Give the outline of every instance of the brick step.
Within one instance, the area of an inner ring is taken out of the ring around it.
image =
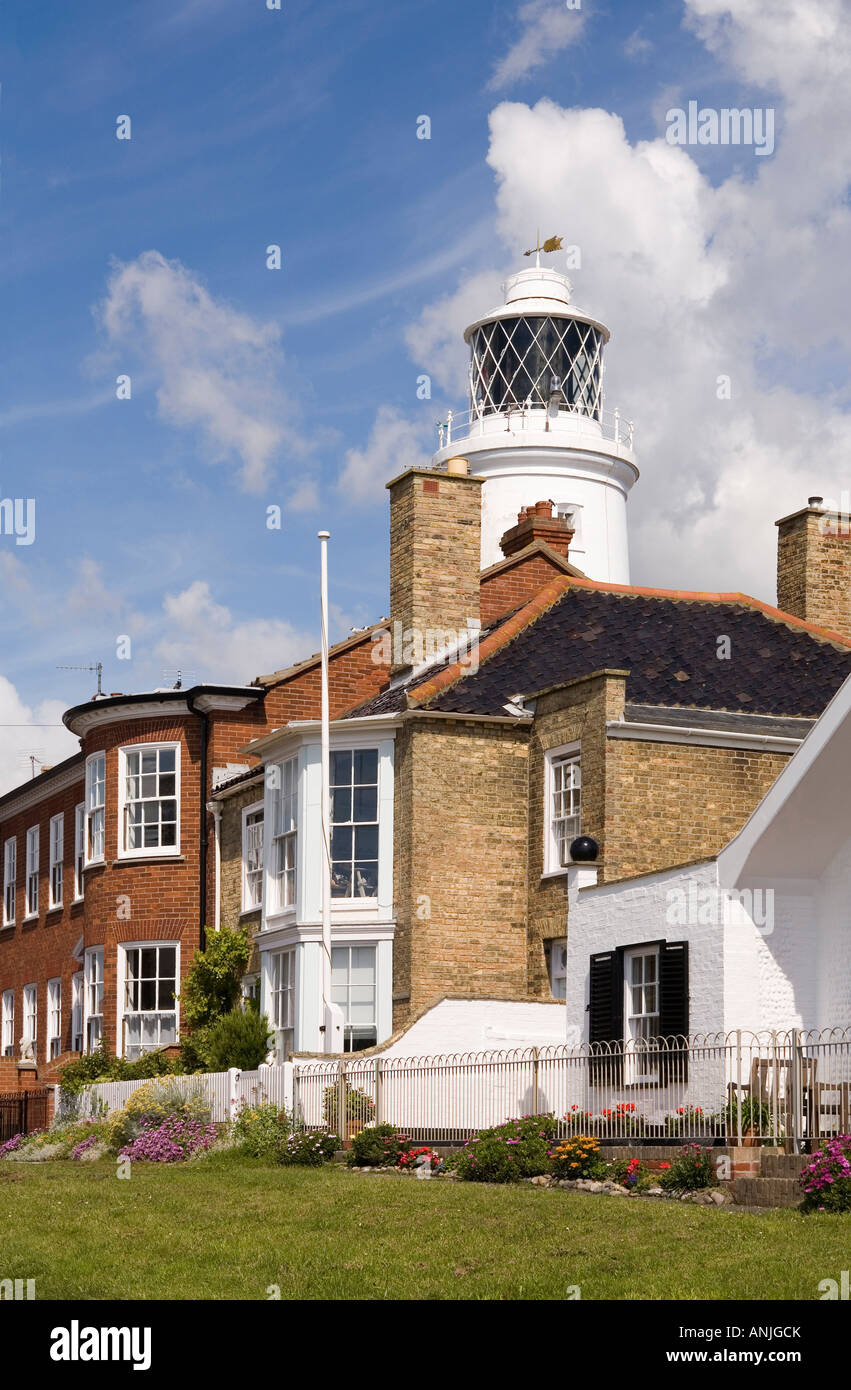
[[[761,1176],[767,1178],[797,1178],[808,1160],[806,1155],[797,1154],[770,1155],[765,1153],[761,1157]]]
[[[796,1206],[803,1200],[803,1192],[797,1180],[787,1177],[752,1177],[735,1179],[732,1184],[733,1195],[737,1204],[742,1205],[764,1207],[787,1207]]]

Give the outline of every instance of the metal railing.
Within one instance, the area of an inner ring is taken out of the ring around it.
[[[370,1124],[389,1123],[422,1141],[453,1143],[514,1116],[550,1112],[557,1117],[560,1135],[591,1134],[606,1142],[777,1144],[798,1150],[804,1143],[851,1131],[851,1028],[818,1031],[750,1032],[647,1039],[638,1044],[560,1046],[416,1057],[356,1056],[264,1066],[254,1072],[229,1072],[172,1079],[202,1089],[210,1102],[213,1121],[224,1122],[243,1104],[265,1099],[293,1111],[297,1125],[330,1129],[347,1139]],[[81,1099],[82,1113],[119,1108],[142,1081],[105,1083],[88,1088]]]
[[[605,410],[592,414],[578,408],[563,406],[552,416],[545,406],[528,401],[514,406],[504,406],[498,412],[475,409],[459,412],[448,411],[445,420],[436,422],[439,449],[471,439],[505,432],[544,431],[560,429],[567,420],[599,427],[601,438],[629,450],[633,449],[634,423],[623,417],[618,409],[611,411]]]

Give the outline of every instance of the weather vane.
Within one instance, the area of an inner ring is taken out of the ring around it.
[[[558,236],[549,237],[541,246],[539,232],[536,237],[537,243],[536,247],[523,252],[524,256],[539,255],[542,251],[546,253],[554,252],[562,249],[562,237]]]

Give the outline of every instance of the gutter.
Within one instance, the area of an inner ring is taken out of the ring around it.
[[[793,753],[801,744],[804,739],[777,735],[715,730],[697,726],[661,725],[621,720],[606,723],[606,736],[610,738],[728,748],[751,749],[788,753]]]

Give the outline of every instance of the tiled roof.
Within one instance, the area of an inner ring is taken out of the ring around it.
[[[535,598],[489,633],[480,643],[478,673],[466,676],[458,666],[433,668],[362,706],[357,713],[379,713],[411,706],[445,712],[501,714],[508,698],[521,693],[532,694],[603,669],[627,670],[626,699],[633,704],[722,710],[792,717],[816,718],[851,671],[851,642],[741,594],[654,590],[559,577],[546,586]],[[730,659],[719,656],[719,637],[730,638]]]

